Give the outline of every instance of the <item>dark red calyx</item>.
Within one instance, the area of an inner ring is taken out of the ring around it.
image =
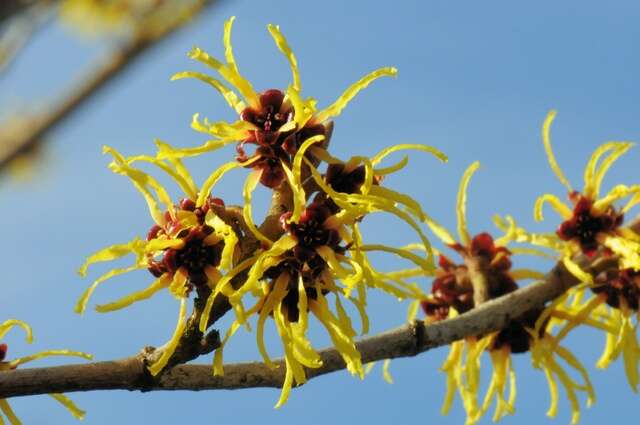
[[[482,232],[472,239],[469,251],[471,256],[485,258],[492,268],[497,270],[506,271],[510,269],[512,264],[510,259],[511,253],[506,247],[498,246],[495,245],[493,237],[488,233]]]
[[[282,167],[282,163],[290,164],[290,159],[288,154],[279,147],[275,146],[258,146],[251,158],[259,157],[258,159],[246,167],[261,171],[260,182],[265,186],[272,189],[277,187],[282,183],[286,176]],[[246,162],[249,158],[242,148],[237,148],[238,152],[242,153],[235,158],[240,162]]]
[[[159,234],[162,229],[159,225],[153,225],[149,231],[147,235],[147,240],[149,241],[158,237]]]
[[[609,270],[598,275],[595,280],[596,285],[592,287],[592,291],[597,294],[604,294],[606,297],[606,303],[613,308],[621,308],[622,304],[632,311],[638,311],[640,304],[640,272],[629,269],[621,270]]]
[[[328,185],[332,187],[335,191],[350,194],[359,193],[362,185],[364,184],[365,180],[366,171],[364,166],[358,166],[349,170],[346,169],[345,164],[329,164],[325,176],[325,180]]]
[[[439,299],[435,298],[432,298],[421,301],[420,306],[430,322],[439,321],[447,319],[449,314],[450,306]]]
[[[588,256],[592,256],[597,252],[599,245],[597,238],[598,234],[605,233],[613,233],[623,222],[624,215],[617,212],[612,206],[602,213],[598,213],[593,210],[593,201],[585,197],[577,192],[573,192],[569,197],[575,204],[572,217],[562,223],[557,230],[557,234],[560,239],[566,241],[574,240],[578,242],[581,248],[582,253]]]
[[[322,124],[308,124],[301,129],[285,133],[280,136],[282,149],[286,151],[290,155],[295,155],[304,142],[308,139],[312,137],[321,135],[326,136],[326,127]],[[317,143],[313,146],[326,147],[326,140]]]
[[[294,323],[299,321],[299,310],[298,306],[299,298],[299,291],[297,285],[297,278],[294,282],[293,278],[289,285],[289,291],[282,301],[282,313],[286,314],[288,321]],[[305,287],[305,292],[308,300],[316,300],[318,297],[316,287]],[[325,295],[329,291],[324,291]]]
[[[303,211],[297,223],[286,223],[290,217],[289,213],[280,219],[284,230],[290,233],[298,241],[298,247],[313,251],[318,247],[325,245],[333,248],[338,246],[340,242],[340,238],[337,231],[325,225],[326,220],[332,215],[330,210],[327,206],[320,204],[312,203]]]
[[[422,305],[425,314],[433,320],[441,320],[447,317],[449,308],[453,308],[459,313],[463,313],[473,308],[473,291],[466,265],[456,265],[443,254],[439,258],[439,267],[436,271],[436,276],[432,283],[431,294],[431,298]]]
[[[0,344],[0,363],[2,360],[3,362],[5,358],[7,353],[8,347],[6,344]]]
[[[209,226],[204,225],[182,230],[176,237],[183,240],[185,243],[183,247],[178,249],[174,248],[165,249],[161,261],[149,260],[148,270],[154,277],[161,277],[164,273],[175,274],[181,267],[187,272],[191,283],[195,285],[207,284],[207,277],[205,271],[206,267],[210,266],[214,268],[218,266],[221,259],[221,254],[223,247],[223,241],[213,245],[205,245],[205,239],[215,230]]]
[[[513,320],[508,323],[506,327],[499,332],[489,350],[495,350],[508,346],[511,353],[517,354],[527,352],[531,349],[532,338],[527,329],[534,329],[536,322],[542,313],[542,309],[535,309],[529,311],[517,320]],[[539,338],[544,335],[546,327],[546,323],[544,323],[539,332]]]
[[[260,106],[257,108],[248,107],[243,110],[240,116],[242,120],[252,123],[258,128],[254,133],[257,142],[261,144],[271,144],[278,138],[276,132],[293,117],[291,106],[287,103],[283,103],[285,95],[281,90],[272,89],[266,91],[260,95]]]
[[[196,208],[196,204],[193,200],[184,198],[186,199],[181,200],[179,205],[182,210],[194,212]]]
[[[213,205],[221,207],[225,207],[225,203],[223,199],[215,197],[210,197],[208,202],[209,202],[210,205]]]

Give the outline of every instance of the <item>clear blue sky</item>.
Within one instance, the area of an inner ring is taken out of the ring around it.
[[[34,326],[36,343],[29,348],[14,334],[8,338],[11,356],[46,348],[66,347],[93,352],[99,361],[131,355],[145,345],[160,345],[171,335],[178,306],[167,294],[120,312],[102,315],[89,310],[82,318],[72,312],[73,303],[88,283],[74,273],[86,255],[103,246],[143,234],[151,224],[143,201],[124,178],[110,174],[100,146],[107,143],[130,154],[153,152],[152,139],[158,137],[180,146],[192,146],[204,140],[187,126],[194,111],[215,119],[231,119],[233,115],[219,95],[196,81],[168,82],[176,71],[200,68],[185,56],[194,44],[220,56],[223,20],[234,14],[237,18],[233,39],[239,66],[258,89],[285,87],[290,78],[287,64],[277,52],[265,27],[269,23],[279,24],[298,56],[305,93],[319,99],[321,106],[330,102],[349,84],[374,68],[391,64],[399,69],[398,79],[378,81],[356,99],[337,121],[332,146],[336,155],[371,154],[394,142],[422,142],[435,145],[451,157],[445,166],[426,156],[416,155],[406,173],[390,179],[389,184],[418,198],[430,213],[450,228],[455,228],[453,210],[459,177],[469,163],[479,159],[483,166],[471,183],[469,197],[470,229],[492,231],[491,214],[508,212],[533,229],[531,207],[536,196],[543,192],[563,193],[547,165],[539,135],[542,121],[551,107],[560,111],[552,132],[557,156],[569,178],[578,186],[583,166],[594,148],[606,140],[640,140],[640,26],[640,5],[632,0],[605,4],[596,1],[534,2],[349,1],[328,0],[323,2],[227,0],[151,53],[50,137],[48,159],[30,184],[0,181],[0,222],[5,224],[0,252],[3,286],[2,319],[13,317],[28,321]],[[122,391],[71,395],[88,413],[86,424],[180,423],[190,422],[238,425],[260,422],[286,424],[344,423],[397,424],[420,423],[461,424],[465,415],[458,402],[448,418],[439,415],[445,379],[437,370],[447,350],[442,348],[413,359],[393,361],[394,385],[385,384],[377,368],[363,383],[343,372],[323,377],[294,392],[287,406],[273,410],[279,391],[263,389],[228,392],[134,394]],[[0,116],[31,104],[42,107],[62,93],[100,53],[100,44],[77,40],[68,30],[56,26],[40,33],[7,74],[0,76]],[[592,371],[599,401],[583,414],[582,424],[633,423],[638,399],[627,387],[621,364],[615,364],[606,372]],[[503,424],[569,423],[569,405],[562,401],[559,416],[554,422],[544,417],[549,398],[543,374],[531,369],[527,354],[516,359],[519,386],[516,418],[505,418]],[[76,421],[46,397],[13,400],[13,405],[26,424],[72,424]],[[374,332],[402,323],[406,306],[385,296],[372,296],[370,309]],[[93,302],[104,302],[146,285],[150,277],[143,272],[108,282],[95,295]],[[378,220],[369,240],[397,245],[413,241],[411,234],[394,222]],[[604,337],[585,331],[572,337],[572,348],[590,365],[600,353]],[[258,359],[253,336],[240,332],[225,354],[228,361]],[[635,150],[616,165],[605,184],[635,182],[639,151]],[[220,193],[229,203],[240,203],[241,172],[228,178]],[[230,157],[218,154],[190,163],[198,177]],[[550,213],[548,227],[558,224]],[[327,342],[319,332],[318,347]]]

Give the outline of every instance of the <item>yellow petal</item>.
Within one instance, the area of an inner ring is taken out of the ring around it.
[[[173,204],[171,198],[165,188],[152,176],[142,171],[129,166],[121,154],[111,147],[103,146],[103,153],[109,153],[114,157],[114,161],[108,167],[115,173],[127,176],[131,181],[133,185],[143,196],[147,202],[151,216],[152,216],[158,225],[164,223],[164,215],[152,193],[149,188],[154,190],[158,199],[163,203],[170,213],[173,213]]]
[[[232,46],[231,41],[231,37],[232,27],[235,20],[235,16],[231,16],[224,24],[224,31],[223,42],[225,49],[225,59],[229,67],[233,72],[238,73],[238,68],[234,58]]]
[[[250,82],[240,75],[237,70],[223,64],[197,47],[190,50],[189,57],[202,63],[214,69],[228,82],[237,89],[249,104],[254,107],[259,105],[259,99]]]
[[[427,145],[421,144],[398,144],[385,148],[381,151],[372,157],[371,161],[374,166],[381,162],[387,156],[395,152],[406,150],[415,150],[430,153],[442,162],[448,162],[448,157],[444,153],[433,147]]]
[[[217,348],[214,355],[213,370],[213,376],[224,376],[223,361],[223,354],[224,348],[229,340],[241,326],[237,321],[234,321],[226,332],[225,336],[221,342],[220,347]]]
[[[90,361],[93,357],[93,355],[82,352],[69,350],[65,349],[59,350],[48,350],[29,355],[14,359],[9,364],[14,368],[26,363],[43,358],[55,356],[59,356],[78,357],[83,358]]]
[[[202,145],[196,147],[176,149],[174,148],[160,147],[157,156],[160,159],[180,158],[201,155],[201,154],[217,150],[231,143],[236,143],[236,139],[230,139],[228,140],[211,140],[206,142]]]
[[[460,241],[463,246],[470,246],[471,240],[467,226],[466,211],[467,189],[471,178],[480,165],[481,164],[477,161],[470,165],[464,173],[460,183],[457,199],[457,205],[456,209],[457,215],[457,225]]]
[[[187,307],[186,308],[187,298],[185,297],[180,299],[180,308],[178,320],[175,330],[170,340],[163,348],[161,356],[158,360],[148,367],[149,372],[154,376],[158,375],[164,368],[175,351],[183,334],[186,325]]]
[[[244,205],[243,208],[243,215],[246,225],[254,236],[260,241],[264,243],[270,247],[273,242],[262,233],[259,230],[254,223],[252,216],[252,209],[251,202],[252,194],[260,180],[261,173],[257,170],[253,170],[249,175],[245,181],[243,192]]]
[[[640,185],[636,185],[628,186],[620,184],[622,185],[617,185],[609,191],[609,192],[606,196],[602,198],[597,200],[593,205],[593,209],[597,212],[604,212],[615,202],[630,196],[635,195],[640,193]]]
[[[171,78],[172,81],[188,78],[195,78],[211,86],[219,92],[233,109],[239,114],[247,107],[232,90],[227,87],[220,81],[210,76],[203,73],[190,71],[175,73]]]
[[[78,271],[81,277],[85,277],[87,272],[88,266],[94,263],[110,261],[120,258],[131,253],[140,254],[144,248],[145,243],[138,238],[135,239],[125,244],[120,244],[112,245],[97,252],[88,257]]]
[[[393,380],[392,375],[391,375],[389,370],[391,362],[391,360],[389,359],[385,359],[383,363],[383,372],[382,370],[383,375],[383,379],[389,384],[393,384]]]
[[[598,199],[600,188],[604,176],[613,163],[632,147],[634,143],[622,142],[609,142],[598,147],[593,153],[585,170],[584,178],[585,184],[584,195],[592,199]],[[602,162],[599,169],[596,172],[596,166],[599,159],[609,151],[613,151]]]
[[[266,365],[271,368],[275,368],[276,366],[271,360],[264,344],[264,324],[269,315],[274,312],[277,304],[278,306],[287,293],[287,287],[290,277],[288,274],[284,273],[277,277],[273,290],[269,294],[260,311],[256,329],[256,339],[259,351]]]
[[[368,245],[363,245],[359,248],[364,251],[381,251],[385,252],[392,253],[410,261],[420,267],[424,270],[430,270],[430,265],[428,261],[417,255],[409,251],[397,248],[387,246],[379,244],[366,244]]]
[[[32,329],[27,323],[20,320],[13,319],[9,319],[0,324],[0,339],[4,337],[8,331],[12,329],[13,327],[18,326],[22,328],[26,334],[25,337],[27,343],[32,343],[33,339]]]
[[[142,267],[138,265],[134,265],[126,268],[122,268],[114,269],[104,274],[94,281],[91,286],[88,287],[78,300],[74,308],[74,311],[79,314],[82,314],[85,310],[89,299],[97,287],[103,282],[115,276],[133,271]]]
[[[149,298],[159,291],[168,287],[171,281],[171,277],[167,272],[157,279],[150,285],[146,288],[128,295],[116,301],[106,304],[96,306],[96,311],[104,313],[121,309],[126,307],[136,302],[144,300]]]
[[[282,163],[282,167],[286,175],[293,193],[294,201],[294,209],[291,217],[289,221],[295,223],[299,220],[301,214],[306,204],[306,197],[302,182],[302,161],[307,150],[314,144],[320,142],[325,139],[324,135],[317,135],[309,138],[305,140],[296,154],[293,161],[293,169],[289,170],[285,163]]]
[[[382,168],[378,168],[374,169],[374,174],[377,176],[383,176],[392,174],[405,168],[408,163],[409,159],[408,155],[405,155],[401,160],[394,164],[390,166]]]
[[[537,198],[534,208],[534,219],[537,221],[542,221],[543,219],[542,209],[545,203],[549,203],[556,212],[565,220],[571,218],[573,214],[572,210],[564,203],[554,195],[550,194],[545,194]]]
[[[0,399],[0,410],[2,411],[9,421],[11,425],[22,425],[22,423],[17,417],[10,406],[8,402],[4,399]],[[0,419],[1,421],[1,416]]]
[[[196,202],[196,207],[202,207],[210,195],[213,188],[224,175],[231,170],[245,166],[249,161],[242,163],[236,161],[232,161],[225,164],[216,169],[215,171],[210,174],[203,184]]]
[[[281,34],[279,26],[270,24],[268,26],[268,30],[272,36],[278,48],[284,55],[287,59],[290,65],[292,73],[293,81],[293,88],[299,92],[301,91],[301,85],[299,72],[297,60],[285,37]]]
[[[306,195],[302,184],[298,182],[293,172],[288,167],[284,161],[280,165],[284,172],[293,196],[293,209],[292,214],[288,221],[290,223],[297,223],[306,205]]]
[[[199,325],[200,331],[204,333],[208,327],[208,323],[214,303],[214,302],[218,295],[222,294],[226,296],[230,296],[233,290],[230,283],[234,277],[235,277],[240,273],[253,265],[256,261],[256,256],[254,256],[242,261],[241,263],[237,265],[223,276],[221,280],[217,283],[216,288],[207,299],[201,318]]]
[[[544,279],[545,275],[544,273],[534,270],[528,269],[522,268],[524,269],[512,269],[507,273],[515,280],[524,280],[529,279],[540,280]]]
[[[367,87],[370,83],[383,76],[397,76],[397,69],[392,67],[385,67],[374,71],[362,78],[345,90],[345,91],[334,103],[322,111],[318,113],[317,118],[318,122],[323,122],[335,116],[339,115],[343,108],[363,89]]]
[[[53,393],[49,395],[65,407],[75,418],[79,420],[83,420],[85,416],[86,412],[78,407],[70,398],[63,394],[57,394]]]
[[[576,263],[568,256],[563,256],[562,261],[567,270],[581,282],[589,284],[593,284],[593,278],[590,274],[586,272]]]
[[[566,178],[563,173],[556,160],[551,146],[550,135],[550,127],[557,113],[555,110],[551,110],[548,114],[545,120],[543,125],[542,134],[543,142],[545,150],[550,166],[562,184],[567,188],[568,192],[574,191]]]

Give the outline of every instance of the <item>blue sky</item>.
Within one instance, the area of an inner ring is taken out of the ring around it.
[[[129,154],[153,152],[152,140],[157,137],[179,146],[194,146],[204,139],[188,127],[195,111],[214,119],[234,118],[220,95],[196,81],[168,82],[176,71],[201,68],[185,56],[194,44],[220,56],[223,20],[236,14],[233,42],[240,68],[258,90],[287,86],[290,76],[285,59],[278,53],[265,27],[269,23],[279,24],[299,59],[305,95],[315,96],[323,106],[333,101],[350,83],[379,66],[397,66],[398,78],[378,81],[357,97],[337,120],[332,147],[336,156],[370,155],[393,143],[414,142],[431,144],[449,154],[449,164],[441,164],[426,155],[414,155],[406,172],[389,179],[389,184],[416,197],[429,213],[451,229],[455,228],[454,204],[459,178],[468,164],[479,159],[483,165],[469,185],[469,225],[473,231],[494,230],[490,220],[493,213],[512,214],[524,225],[542,231],[558,224],[552,214],[544,225],[532,223],[532,203],[541,192],[562,193],[562,188],[547,166],[539,133],[545,115],[552,107],[560,112],[553,128],[554,148],[567,177],[579,187],[583,166],[594,148],[606,140],[639,140],[640,6],[631,0],[605,4],[596,1],[538,2],[345,1],[328,0],[324,2],[226,0],[149,54],[74,117],[49,136],[47,158],[30,183],[0,180],[0,221],[5,223],[1,253],[3,272],[3,318],[16,317],[34,326],[36,343],[27,348],[16,333],[9,336],[10,353],[17,355],[45,348],[67,347],[92,352],[100,360],[129,356],[145,345],[160,345],[171,335],[178,306],[167,294],[120,312],[103,315],[90,311],[80,318],[71,309],[87,282],[74,273],[86,255],[103,246],[144,234],[151,223],[144,202],[124,178],[110,174],[100,147],[106,143]],[[227,425],[262,422],[286,424],[347,423],[463,423],[464,414],[458,402],[446,418],[439,415],[445,379],[437,370],[446,353],[446,348],[392,363],[393,385],[384,383],[377,369],[362,382],[343,372],[322,377],[295,391],[286,407],[273,410],[279,391],[263,389],[227,392],[133,394],[119,391],[71,395],[88,413],[86,424],[198,421]],[[0,116],[32,106],[44,109],[105,53],[101,42],[80,40],[72,30],[56,25],[38,34],[7,74],[0,75]],[[582,424],[625,423],[637,410],[637,397],[628,389],[620,363],[603,372],[591,368],[598,397],[597,405],[583,411]],[[563,400],[557,420],[545,419],[548,396],[543,374],[531,368],[527,354],[516,359],[519,386],[516,417],[503,419],[503,424],[569,423],[569,405]],[[12,401],[26,424],[70,424],[76,421],[44,396]],[[373,293],[370,308],[374,332],[401,324],[407,306]],[[368,226],[370,241],[397,245],[414,241],[410,232],[394,221],[379,219]],[[142,272],[106,283],[95,295],[94,302],[104,302],[146,285],[150,276]],[[604,342],[602,335],[587,331],[571,336],[570,345],[586,364],[593,365]],[[633,150],[615,166],[604,184],[633,183],[639,152]],[[253,336],[239,333],[226,352],[227,361],[258,359]],[[199,179],[232,155],[230,150],[189,162]],[[241,172],[230,175],[218,193],[230,204],[241,202]],[[317,347],[327,343],[319,331]],[[550,265],[542,262],[529,264],[544,269]],[[266,197],[259,194],[256,211]]]

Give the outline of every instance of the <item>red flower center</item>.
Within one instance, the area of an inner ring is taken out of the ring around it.
[[[255,125],[258,129],[253,132],[253,139],[259,144],[268,145],[274,143],[277,138],[276,132],[293,117],[293,112],[289,104],[283,103],[285,95],[281,90],[274,89],[270,89],[261,94],[260,99],[260,107],[256,108],[248,107],[243,110],[240,116],[242,120],[249,122]]]
[[[581,250],[585,255],[590,256],[595,254],[599,246],[597,239],[598,234],[605,233],[612,233],[622,224],[623,218],[623,214],[618,213],[611,207],[603,213],[598,213],[593,210],[593,201],[585,197],[577,192],[573,192],[570,197],[575,206],[572,217],[561,224],[556,233],[561,240],[568,241],[572,240],[576,241],[580,244]]]
[[[606,303],[613,308],[620,308],[622,304],[633,311],[638,311],[640,306],[640,272],[629,269],[611,270],[602,273],[596,277],[596,285],[591,290],[597,294],[604,294],[606,297]]]
[[[279,276],[285,273],[289,276],[288,292],[283,301],[283,312],[287,315],[289,322],[297,322],[299,315],[297,304],[299,299],[298,286],[299,278],[302,278],[308,299],[317,299],[317,291],[315,284],[322,273],[328,266],[324,259],[316,252],[316,247],[327,246],[339,255],[345,253],[345,248],[340,246],[341,240],[337,231],[327,226],[326,221],[332,214],[329,208],[317,201],[308,206],[302,214],[298,223],[288,223],[291,213],[286,213],[281,216],[280,221],[282,228],[297,240],[297,245],[283,254],[284,259],[276,266],[272,267],[265,272],[265,277],[271,280],[270,285],[272,286]]]
[[[197,208],[195,202],[189,199],[183,199],[180,203],[180,210],[193,212],[197,216],[199,225],[188,229],[178,230],[179,223],[170,220],[170,216],[164,228],[157,225],[153,226],[148,235],[148,241],[161,235],[177,231],[176,239],[182,239],[185,243],[181,249],[169,248],[164,251],[162,259],[158,260],[149,259],[148,271],[157,278],[166,273],[172,275],[176,273],[178,269],[183,268],[188,273],[189,283],[198,286],[206,284],[207,280],[205,270],[207,266],[215,267],[219,265],[224,242],[219,242],[213,245],[205,245],[205,239],[215,231],[212,227],[204,224],[205,217],[212,205],[224,205],[223,201],[217,198],[210,198],[206,204]]]
[[[460,315],[474,308],[473,287],[467,266],[455,264],[442,254],[439,259],[439,267],[436,271],[436,277],[432,284],[431,297],[421,303],[422,308],[428,318],[432,321],[445,320],[449,315],[449,309],[454,308]],[[468,248],[457,243],[451,247],[464,257],[479,257],[484,264],[483,270],[489,283],[489,299],[494,299],[514,291],[519,287],[509,273],[512,265],[510,257],[511,253],[507,248],[495,245],[493,237],[487,233],[480,233],[473,238]],[[532,310],[519,319],[510,321],[507,326],[500,331],[490,348],[492,350],[508,345],[512,353],[521,353],[530,350],[531,338],[525,327],[533,327],[542,310]]]

